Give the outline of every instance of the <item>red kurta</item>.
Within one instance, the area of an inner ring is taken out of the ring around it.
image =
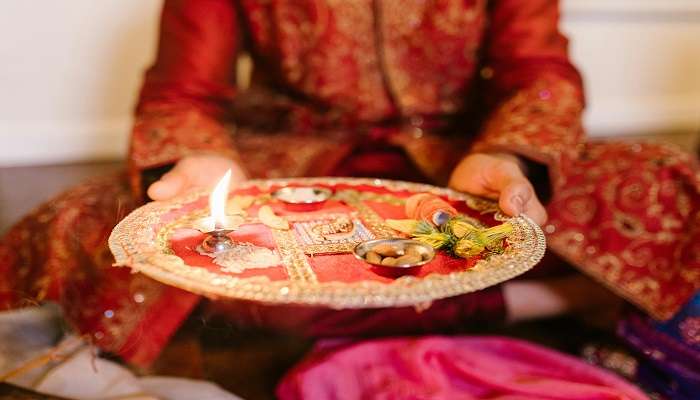
[[[558,3],[551,0],[444,0],[430,2],[398,0],[308,0],[292,1],[174,0],[165,2],[157,61],[146,75],[133,132],[129,158],[130,191],[123,176],[86,184],[54,199],[12,229],[0,246],[0,306],[13,308],[26,298],[59,300],[75,327],[92,335],[98,345],[137,363],[150,363],[199,298],[125,270],[112,268],[105,241],[113,225],[141,200],[143,171],[173,163],[187,154],[206,151],[237,157],[254,178],[333,174],[350,157],[379,148],[402,149],[424,177],[443,185],[455,163],[468,151],[509,151],[548,167],[553,196],[548,206],[550,219],[546,226],[550,249],[658,319],[670,318],[700,285],[700,178],[697,160],[671,147],[645,144],[585,143],[581,126],[583,99],[580,76],[568,60],[566,39],[558,31]],[[253,55],[255,67],[251,87],[236,87],[237,58],[244,53]]]

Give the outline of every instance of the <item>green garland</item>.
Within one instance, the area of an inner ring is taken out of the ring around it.
[[[429,245],[436,249],[444,250],[463,258],[467,258],[479,255],[485,252],[492,254],[501,254],[504,249],[504,240],[513,230],[512,225],[505,223],[487,228],[479,226],[477,222],[464,216],[455,216],[438,228],[426,221],[408,220],[387,220],[387,225],[393,229],[409,235],[413,238]]]

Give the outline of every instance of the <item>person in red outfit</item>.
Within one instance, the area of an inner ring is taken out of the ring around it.
[[[72,326],[91,337],[97,346],[137,365],[150,365],[201,298],[123,269],[115,269],[105,242],[115,222],[148,199],[164,200],[196,187],[210,185],[229,168],[237,179],[329,175],[375,176],[428,182],[495,199],[510,216],[524,213],[544,227],[551,251],[603,285],[598,288],[579,276],[536,281],[516,281],[478,293],[440,301],[419,315],[413,308],[328,315],[298,329],[314,335],[343,334],[348,320],[365,333],[394,320],[396,329],[432,331],[482,318],[528,318],[593,305],[605,287],[657,319],[670,319],[700,286],[700,170],[696,159],[667,145],[587,142],[580,122],[584,104],[581,77],[568,58],[567,41],[558,30],[559,2],[552,0],[444,0],[431,2],[398,0],[305,0],[299,1],[165,0],[156,62],[147,72],[136,113],[126,173],[85,183],[50,201],[14,226],[0,243],[0,308],[13,308],[39,299],[59,302]],[[235,305],[218,307],[235,320],[248,318]]]

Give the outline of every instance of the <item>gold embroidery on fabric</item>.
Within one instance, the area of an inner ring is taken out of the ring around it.
[[[487,151],[492,148],[509,149],[541,162],[559,164],[563,155],[567,159],[575,159],[581,149],[583,136],[580,118],[583,107],[577,88],[572,83],[558,79],[543,79],[534,83],[526,89],[519,91],[495,110],[474,146],[475,151]],[[555,182],[561,186],[562,182]]]
[[[402,113],[406,115],[453,113],[462,106],[463,92],[473,79],[477,65],[477,50],[482,41],[486,17],[485,1],[481,0],[466,4],[460,0],[451,0],[439,2],[424,2],[393,0],[384,0],[378,2],[381,42],[386,79]]]
[[[547,229],[550,248],[579,268],[588,273],[622,297],[639,306],[656,318],[662,320],[670,318],[700,285],[700,273],[697,269],[697,260],[690,258],[683,259],[676,252],[683,248],[683,254],[692,254],[690,241],[693,236],[693,222],[680,216],[691,213],[678,205],[679,193],[688,193],[673,183],[659,178],[665,168],[677,168],[689,162],[681,152],[664,146],[642,144],[608,143],[604,145],[587,145],[579,167],[582,171],[571,174],[570,179],[577,179],[577,185],[564,186],[555,195],[549,207],[551,229]],[[614,244],[616,240],[623,240],[622,250]],[[620,154],[629,155],[621,159]],[[582,177],[586,183],[579,182]]]

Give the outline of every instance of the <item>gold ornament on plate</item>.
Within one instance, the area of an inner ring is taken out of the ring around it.
[[[512,230],[502,242],[507,243],[501,252],[480,260],[470,269],[459,269],[449,273],[433,273],[422,277],[404,276],[388,281],[362,281],[356,282],[320,281],[312,266],[312,257],[298,241],[293,230],[272,230],[282,266],[287,273],[288,279],[273,280],[263,275],[242,277],[187,264],[172,252],[169,239],[176,230],[188,227],[195,218],[202,215],[201,206],[172,219],[172,212],[199,201],[209,193],[199,191],[165,202],[150,203],[132,212],[114,228],[109,240],[109,245],[118,266],[127,266],[161,282],[208,297],[247,300],[281,304],[297,304],[343,308],[366,308],[411,306],[483,289],[512,278],[532,268],[545,253],[545,238],[539,227],[526,216],[509,217],[499,214],[498,218],[508,223]],[[363,223],[379,238],[396,236],[396,232],[362,200],[370,192],[362,192],[363,187],[380,187],[387,192],[379,196],[370,196],[373,202],[383,202],[378,198],[385,198],[387,204],[400,204],[405,193],[431,193],[455,202],[464,202],[478,213],[497,210],[492,202],[447,189],[421,184],[387,180],[356,178],[294,178],[292,179],[252,180],[241,183],[237,189],[244,191],[256,189],[260,191],[259,201],[276,188],[289,185],[334,187],[342,184],[343,190],[336,193],[335,198],[343,197],[343,201],[359,215]]]

